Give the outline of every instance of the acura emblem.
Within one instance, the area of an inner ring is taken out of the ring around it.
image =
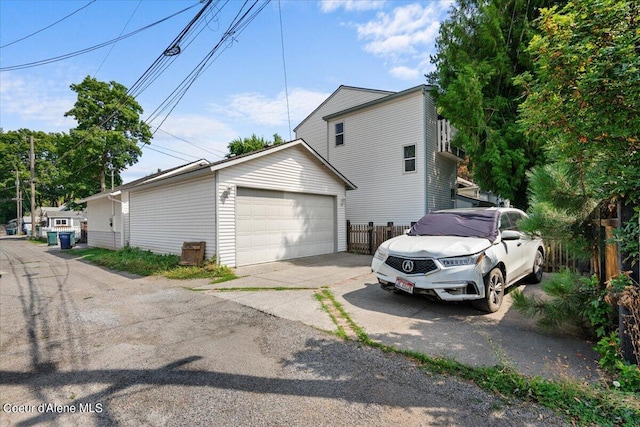
[[[402,268],[405,272],[409,273],[409,272],[413,271],[414,267],[414,262],[411,260],[404,260],[402,264]]]

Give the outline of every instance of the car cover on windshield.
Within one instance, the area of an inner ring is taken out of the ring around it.
[[[499,234],[498,225],[498,220],[501,212],[494,210],[486,210],[482,211],[474,210],[465,211],[461,210],[454,211],[437,211],[430,213],[423,217],[413,225],[408,234],[412,236],[449,236],[472,237],[485,238],[493,243]]]

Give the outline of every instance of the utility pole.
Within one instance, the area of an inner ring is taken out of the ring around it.
[[[36,221],[35,198],[35,162],[34,143],[34,139],[32,135],[30,137],[30,157],[31,197],[31,238],[34,239],[36,238]]]
[[[16,211],[17,219],[16,217],[17,225],[16,234],[19,234],[21,230],[22,220],[22,199],[20,191],[19,171],[16,168],[16,182],[15,180],[16,188]]]

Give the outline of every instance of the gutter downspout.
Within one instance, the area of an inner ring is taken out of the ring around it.
[[[429,213],[429,173],[432,172],[428,168],[428,159],[429,153],[428,136],[429,132],[428,131],[430,124],[427,97],[428,93],[425,86],[422,90],[423,100],[423,110],[424,124],[423,128],[424,136],[423,134],[424,148],[424,164],[425,188],[424,192],[425,198],[425,209],[424,213],[425,215]]]
[[[214,178],[215,198],[214,203],[215,209],[214,207],[215,223],[215,248],[216,264],[220,265],[219,246],[219,207],[220,203],[219,188],[219,175],[218,171],[214,171]]]

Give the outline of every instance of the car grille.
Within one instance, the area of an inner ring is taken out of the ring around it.
[[[431,259],[411,259],[392,256],[389,256],[385,262],[388,265],[392,268],[398,271],[402,272],[406,274],[424,274],[428,273],[437,269],[435,262]],[[413,269],[410,271],[405,271],[403,268],[403,262],[407,260],[412,261],[413,263]]]

